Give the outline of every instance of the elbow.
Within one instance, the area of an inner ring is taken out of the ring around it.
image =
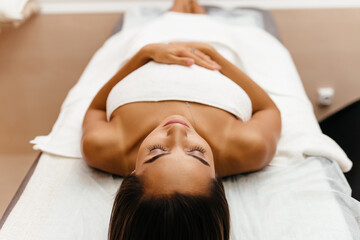
[[[260,136],[258,137],[252,141],[252,151],[251,149],[252,155],[252,169],[253,171],[257,171],[262,169],[266,167],[270,163],[274,156],[276,149],[276,143],[274,143],[270,142],[263,138],[263,137]]]
[[[91,167],[103,171],[122,175],[123,173],[122,165],[120,159],[122,159],[121,152],[119,149],[117,142],[105,137],[92,134],[91,136],[90,134],[84,137],[83,137],[81,146],[83,158],[86,163]]]
[[[256,171],[260,170],[264,168],[268,165],[269,161],[268,156],[268,147],[264,139],[258,139],[254,145],[253,155],[254,157],[253,161],[254,165],[254,170]]]
[[[91,167],[96,168],[96,162],[92,157],[90,151],[89,143],[85,141],[82,141],[81,152],[84,160],[87,164],[88,165]]]
[[[98,159],[96,159],[96,154],[98,151],[99,147],[96,143],[93,138],[89,137],[83,137],[81,144],[81,148],[82,154],[84,161],[91,167],[96,168],[100,167],[98,165]]]
[[[274,158],[276,151],[276,149],[277,141],[272,142],[268,142],[264,141],[261,145],[259,151],[261,155],[261,156],[258,161],[258,166],[259,170],[264,168],[269,165],[273,158]]]

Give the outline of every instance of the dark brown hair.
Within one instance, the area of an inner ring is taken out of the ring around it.
[[[216,178],[210,182],[209,193],[204,196],[175,193],[170,195],[158,196],[150,196],[145,193],[142,180],[134,174],[124,177],[124,179],[115,199],[110,220],[109,235],[109,240],[229,240],[229,235],[230,225],[228,204],[225,197],[224,188],[220,179]]]

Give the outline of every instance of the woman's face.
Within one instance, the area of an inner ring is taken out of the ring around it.
[[[135,170],[135,174],[143,178],[145,185],[146,192],[150,194],[170,194],[174,192],[194,194],[199,193],[199,194],[206,193],[210,182],[215,176],[215,172],[213,156],[210,146],[194,129],[187,119],[179,115],[172,115],[163,120],[143,141],[139,149]]]

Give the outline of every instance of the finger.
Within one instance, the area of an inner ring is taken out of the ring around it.
[[[198,50],[193,53],[202,59],[202,60],[206,62],[211,66],[216,69],[220,69],[221,68],[220,65],[219,65],[214,61],[209,57],[211,56],[206,55],[206,54],[199,50]]]
[[[189,57],[194,58],[195,62],[195,64],[196,64],[205,68],[212,70],[219,70],[220,68],[220,66],[218,64],[211,60],[205,60],[198,56],[197,53],[191,54],[192,56]]]
[[[201,58],[205,61],[207,61],[211,60],[210,56],[206,55],[206,54],[199,50],[195,50],[194,53],[195,54]]]
[[[195,60],[189,57],[184,57],[172,56],[170,59],[170,60],[172,64],[176,64],[186,66],[190,66],[194,64],[195,62]]]
[[[201,52],[201,51],[194,48],[187,48],[189,49],[184,49],[178,52],[178,56],[182,57],[186,57],[194,59],[196,64],[205,68],[212,70],[217,70],[221,69],[220,65],[210,59],[208,59],[205,57],[203,57],[207,60],[204,60],[196,54],[200,54],[197,52]]]

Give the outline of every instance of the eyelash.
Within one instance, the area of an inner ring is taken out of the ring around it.
[[[150,152],[156,149],[159,149],[163,151],[166,151],[167,149],[161,145],[160,145],[156,144],[158,145],[153,145],[148,147],[148,149]],[[199,146],[195,146],[191,148],[190,151],[190,152],[194,151],[198,151],[202,153],[203,155],[206,151],[203,147]]]
[[[150,152],[156,149],[159,149],[163,151],[166,151],[166,148],[160,145],[151,145],[153,146],[149,146],[148,149]]]
[[[192,151],[198,151],[204,154],[206,151],[203,147],[199,146],[196,146],[191,149],[189,150]]]

